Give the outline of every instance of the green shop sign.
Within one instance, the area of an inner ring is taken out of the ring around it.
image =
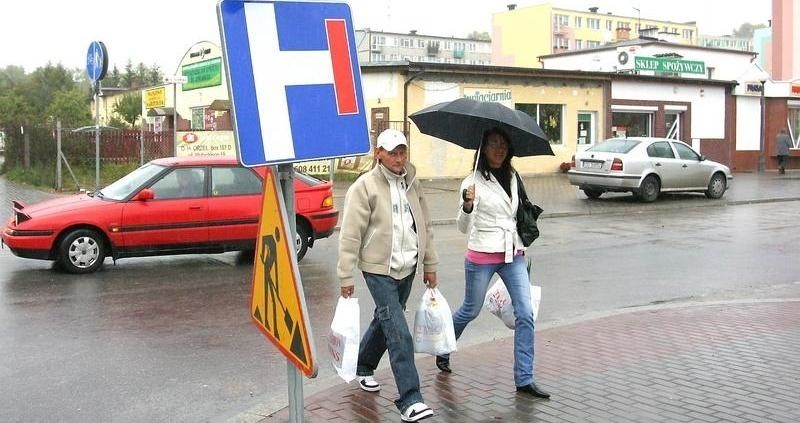
[[[705,74],[705,64],[701,61],[691,61],[667,58],[663,58],[642,56],[637,56],[635,59],[635,70],[640,71],[649,71],[671,73]]]
[[[182,75],[187,77],[188,82],[182,85],[183,91],[187,91],[202,88],[221,85],[221,58],[215,58],[210,60],[195,63],[183,66],[182,71]]]

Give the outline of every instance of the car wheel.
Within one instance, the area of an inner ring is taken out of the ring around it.
[[[600,197],[603,193],[604,192],[600,190],[590,189],[584,189],[583,191],[586,196],[590,199],[596,199]]]
[[[309,247],[310,239],[312,235],[308,224],[302,221],[296,221],[296,235],[295,239],[296,243],[296,253],[298,262],[303,259]]]
[[[77,229],[67,234],[62,240],[59,247],[59,263],[61,268],[68,273],[78,274],[91,273],[97,270],[103,263],[106,254],[106,250],[103,238],[98,232],[88,229]]]
[[[639,189],[639,198],[644,202],[652,202],[656,200],[660,192],[660,183],[657,177],[650,175],[643,180]]]
[[[727,183],[726,178],[723,174],[719,173],[715,173],[712,177],[709,183],[707,191],[705,191],[705,195],[709,198],[714,199],[718,199],[722,197],[726,189],[726,185]]]

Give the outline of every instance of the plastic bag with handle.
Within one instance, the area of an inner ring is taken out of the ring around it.
[[[347,298],[339,297],[328,338],[328,348],[333,366],[339,376],[347,383],[356,378],[356,373],[360,335],[360,312],[357,298],[351,297]]]
[[[456,350],[456,342],[451,312],[449,305],[444,297],[437,288],[428,288],[423,294],[419,307],[415,315],[414,330],[414,342],[415,352],[436,355],[447,354]]]
[[[487,292],[485,299],[484,306],[489,312],[501,319],[506,326],[510,329],[515,329],[515,321],[514,312],[510,296],[502,279],[498,278],[492,286]],[[531,285],[531,298],[534,322],[537,319],[541,297],[541,286]]]

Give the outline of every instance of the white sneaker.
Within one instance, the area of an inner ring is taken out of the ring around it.
[[[358,381],[359,387],[363,390],[369,392],[376,392],[380,391],[380,386],[375,380],[373,376],[359,376]]]
[[[434,411],[422,402],[417,402],[408,407],[405,411],[401,413],[401,420],[405,422],[416,422],[427,418],[433,416]]]

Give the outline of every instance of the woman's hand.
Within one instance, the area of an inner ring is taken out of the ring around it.
[[[462,191],[462,198],[463,202],[462,209],[465,213],[471,213],[473,209],[475,196],[475,186],[476,185],[472,184]]]

